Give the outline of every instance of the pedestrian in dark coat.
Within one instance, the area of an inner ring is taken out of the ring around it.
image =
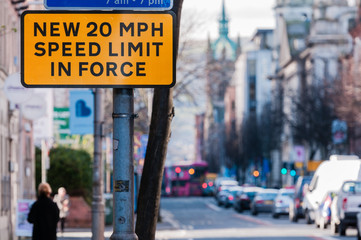
[[[28,222],[33,223],[33,227],[32,240],[56,240],[57,238],[56,233],[57,235],[57,224],[59,220],[59,210],[56,203],[54,203],[50,197],[51,191],[52,191],[50,185],[47,183],[41,183],[38,188],[38,199],[32,206],[29,213],[28,218]]]

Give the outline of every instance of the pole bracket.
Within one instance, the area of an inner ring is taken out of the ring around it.
[[[112,117],[113,119],[116,118],[120,118],[135,119],[139,117],[139,115],[138,114],[130,113],[112,113]]]

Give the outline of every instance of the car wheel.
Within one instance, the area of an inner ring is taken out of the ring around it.
[[[251,212],[252,215],[255,216],[258,214],[256,210],[253,209]]]
[[[293,210],[290,210],[289,213],[289,220],[292,222],[296,222],[294,221],[295,217],[295,214]]]
[[[345,236],[346,234],[346,226],[343,226],[345,225],[341,223],[340,225],[339,223],[339,232],[340,236]]]
[[[312,224],[313,221],[312,220],[309,214],[309,212],[307,209],[305,212],[305,217],[307,225],[308,224]]]
[[[320,229],[325,229],[326,227],[325,223],[323,218],[320,219],[320,224],[319,225]]]
[[[361,234],[358,226],[357,227],[357,240],[361,240],[361,236],[359,235]]]
[[[332,221],[331,221],[330,225],[331,231],[331,233],[335,235],[336,234],[338,233],[338,227],[336,223]]]
[[[279,218],[279,215],[275,213],[271,216],[276,219]]]
[[[316,228],[320,228],[320,225],[321,219],[317,219],[317,217],[316,217],[314,222],[316,226]],[[318,220],[318,221],[317,222],[317,220]]]
[[[298,221],[298,216],[295,214],[293,214],[291,218],[290,216],[290,221],[297,223]]]

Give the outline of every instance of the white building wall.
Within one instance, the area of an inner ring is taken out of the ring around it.
[[[283,111],[286,117],[287,118],[291,118],[293,113],[292,108],[293,102],[292,104],[292,99],[300,88],[300,84],[299,67],[297,62],[293,61],[285,70],[284,74],[286,77],[283,82],[284,95],[283,104]],[[282,162],[293,162],[293,140],[290,125],[285,121],[284,126],[282,137]]]
[[[257,114],[260,114],[265,103],[271,100],[271,87],[272,83],[268,78],[272,73],[272,50],[259,50],[257,51],[252,51],[241,54],[238,59],[236,63],[236,69],[232,80],[235,84],[236,88],[236,107],[237,127],[241,124],[245,115],[249,114],[249,87],[247,67],[247,61],[252,60],[256,60],[256,90]]]
[[[239,57],[235,65],[235,72],[233,76],[232,81],[235,85],[236,90],[235,93],[236,116],[236,125],[238,128],[241,126],[246,109],[246,106],[248,106],[248,102],[247,98],[248,94],[247,83],[245,80],[247,75],[246,70],[246,63],[247,55],[246,53],[242,53]]]
[[[257,67],[256,78],[256,89],[257,111],[257,115],[260,115],[262,111],[263,107],[267,102],[271,101],[271,82],[268,78],[272,73],[272,51],[270,50],[260,50],[255,52],[256,54]]]

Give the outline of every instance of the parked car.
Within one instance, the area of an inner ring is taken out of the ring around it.
[[[216,191],[215,190],[215,181],[217,178],[217,174],[213,173],[207,173],[204,181],[202,185],[202,190],[203,188],[202,195],[203,196],[212,196],[214,195]]]
[[[311,181],[312,177],[310,176],[299,176],[295,185],[295,193],[293,198],[291,202],[290,201],[289,212],[289,217],[290,221],[295,222],[297,222],[299,218],[304,218],[303,200],[305,195],[308,190],[308,187]]]
[[[225,204],[227,198],[230,193],[229,187],[223,187],[223,189],[217,193],[216,199],[218,206],[221,206]]]
[[[361,212],[361,181],[345,181],[340,189],[337,193],[337,195],[334,199],[331,206],[331,232],[335,234],[338,233],[342,236],[344,236],[348,227],[356,227],[357,223],[357,214]]]
[[[250,205],[257,193],[262,188],[250,186],[244,186],[242,192],[237,193],[235,197],[234,204],[233,206],[236,211],[241,212],[245,210],[249,210],[250,209]]]
[[[281,215],[288,215],[289,213],[289,207],[292,200],[294,196],[295,190],[293,189],[280,189],[274,201],[273,207],[272,210],[272,214],[273,218],[277,218]]]
[[[217,195],[222,189],[222,187],[226,187],[226,188],[230,186],[237,186],[239,185],[238,181],[235,180],[231,178],[225,177],[221,177],[216,179],[214,184],[215,186],[215,194],[213,195],[217,196]]]
[[[236,198],[237,194],[239,194],[243,192],[243,187],[239,186],[233,186],[228,189],[228,194],[225,200],[224,205],[227,208],[233,206],[235,200],[235,196]]]
[[[274,189],[261,189],[256,195],[251,204],[251,213],[252,215],[256,215],[261,212],[272,212],[274,201],[279,191],[280,190]]]
[[[315,222],[316,226],[322,229],[325,229],[331,222],[331,206],[332,202],[336,195],[336,193],[331,191],[326,193],[323,199],[320,203],[318,209],[316,210],[315,217]]]
[[[232,185],[233,183],[229,185],[228,184],[227,182],[226,185],[220,185],[218,188],[218,190],[215,196],[216,200],[218,204],[218,205],[222,205],[225,200],[224,199],[225,196],[229,194],[229,188],[235,187],[239,185]],[[236,182],[234,183],[239,183],[237,182]]]
[[[315,213],[318,208],[318,206],[325,194],[329,191],[338,191],[342,185],[344,181],[349,180],[360,180],[361,172],[361,162],[358,156],[352,155],[332,155],[328,161],[324,161],[320,164],[315,173],[310,184],[309,189],[305,196],[304,201],[303,207],[305,213],[306,223],[310,224],[314,222],[315,218]]]
[[[202,185],[202,190],[203,188],[202,195],[205,196],[213,196],[215,192],[215,190],[214,181],[212,180],[206,180]]]

